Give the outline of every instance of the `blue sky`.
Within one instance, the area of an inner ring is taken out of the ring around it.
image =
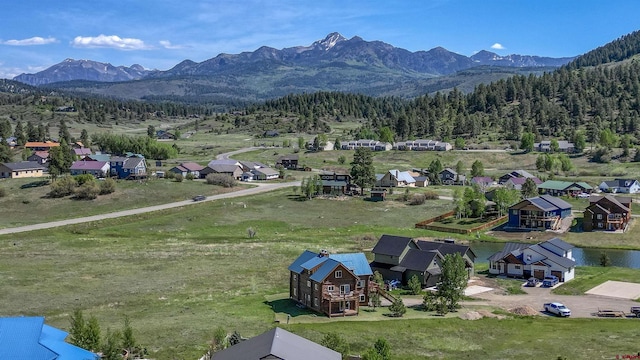
[[[368,41],[379,40],[411,51],[426,50],[439,46],[460,54],[469,56],[480,50],[491,50],[501,55],[514,54],[560,57],[579,55],[630,32],[640,29],[640,0],[421,0],[409,1],[383,0],[323,0],[319,1],[297,0],[121,0],[70,0],[60,1],[16,0],[0,11],[0,78],[11,78],[21,73],[38,72],[67,58],[92,60],[111,63],[116,66],[138,64],[150,69],[167,70],[186,58],[198,62],[214,57],[220,53],[236,53],[254,50],[263,45],[278,48],[308,45],[332,32],[338,32],[348,38],[359,36]]]

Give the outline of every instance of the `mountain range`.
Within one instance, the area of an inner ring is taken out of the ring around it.
[[[411,52],[380,41],[366,41],[356,36],[348,40],[338,33],[332,33],[310,45],[279,49],[263,46],[252,52],[244,52],[237,54],[220,54],[213,58],[200,62],[185,60],[166,71],[146,70],[138,64],[130,67],[119,66],[87,60],[66,60],[38,73],[18,75],[14,80],[33,85],[52,87],[124,98],[169,99],[219,99],[253,101],[295,93],[321,91],[348,91],[377,96],[390,95],[414,96],[424,93],[425,89],[440,90],[436,84],[451,85],[451,81],[442,81],[441,76],[450,77],[461,71],[479,67],[495,75],[496,68],[512,68],[497,71],[503,73],[537,72],[558,67],[570,62],[573,58],[552,58],[535,56],[515,55],[502,56],[488,51],[481,51],[470,57],[458,54],[439,47],[426,51]],[[138,80],[132,85],[131,80]]]

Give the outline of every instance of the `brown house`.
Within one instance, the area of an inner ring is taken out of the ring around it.
[[[299,156],[296,154],[292,154],[288,155],[282,156],[277,160],[276,165],[279,165],[286,169],[295,170],[298,168]]]
[[[610,195],[601,196],[593,195],[589,199],[590,204],[584,212],[583,227],[584,231],[604,230],[608,231],[625,230],[631,218],[631,197],[618,197]]]
[[[323,251],[316,253],[306,250],[288,267],[290,274],[290,298],[295,301],[317,312],[322,313],[330,317],[339,316],[358,315],[360,305],[367,305],[369,301],[369,289],[372,273],[364,253],[333,254]]]

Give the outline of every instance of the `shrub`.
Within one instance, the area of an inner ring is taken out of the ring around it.
[[[192,173],[188,173],[185,178],[187,180],[194,180],[195,178],[195,177]]]
[[[104,195],[112,193],[115,191],[116,183],[116,181],[110,178],[109,178],[100,183],[100,195]]]
[[[409,202],[410,205],[421,205],[425,203],[426,198],[425,194],[419,193],[415,194],[413,194],[410,199]]]
[[[0,198],[5,197],[7,194],[7,192],[5,188],[0,188]]]
[[[83,175],[78,175],[74,176],[75,180],[76,181],[78,186],[80,186],[88,182],[92,182],[95,181],[95,177],[93,175],[89,174],[81,174]]]
[[[177,182],[181,182],[185,179],[184,178],[181,174],[175,174],[174,177],[174,181]]]
[[[436,192],[432,191],[427,191],[424,193],[425,199],[426,200],[435,200],[439,199],[439,195]]]
[[[609,150],[605,148],[599,148],[594,154],[591,160],[597,163],[609,163],[611,160],[611,154]]]
[[[90,200],[96,199],[100,192],[100,186],[94,181],[92,182],[87,182],[82,185],[75,190],[75,194],[77,199]]]
[[[76,188],[77,184],[76,180],[70,176],[67,176],[60,178],[56,181],[52,182],[50,191],[48,195],[52,197],[57,198],[67,196],[73,194],[75,188]]]
[[[232,177],[233,176],[222,174],[216,174],[212,173],[207,175],[205,179],[207,183],[207,184],[216,185],[224,187],[229,188],[236,186],[237,182],[237,180]]]
[[[394,317],[402,317],[406,312],[406,307],[400,297],[397,297],[389,307],[389,311],[391,311],[391,315]]]

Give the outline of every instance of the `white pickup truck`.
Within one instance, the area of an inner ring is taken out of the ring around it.
[[[557,302],[553,302],[551,303],[545,303],[544,305],[544,309],[546,312],[554,314],[558,316],[564,317],[568,317],[571,315],[571,311],[564,304]]]

